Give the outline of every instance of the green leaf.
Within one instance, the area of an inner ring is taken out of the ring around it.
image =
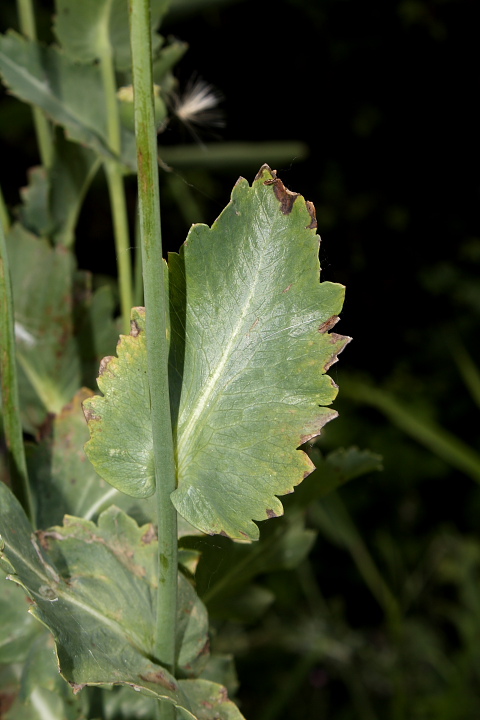
[[[28,175],[28,186],[20,190],[20,194],[22,199],[22,205],[19,210],[19,217],[22,224],[29,231],[39,236],[48,236],[52,228],[52,219],[49,206],[49,183],[47,171],[42,167],[34,167],[29,170]]]
[[[233,655],[229,654],[212,654],[206,666],[202,672],[201,678],[218,683],[226,687],[229,695],[234,696],[238,690],[239,684],[237,673],[235,667],[235,663]]]
[[[64,50],[74,61],[90,64],[102,56],[106,45],[112,48],[116,69],[121,71],[129,70],[131,65],[128,0],[71,0],[56,0],[56,12],[54,31]],[[168,8],[168,0],[151,0],[151,18],[153,47],[158,46],[159,38],[155,36],[154,31]]]
[[[179,686],[188,698],[193,713],[197,720],[242,720],[243,717],[235,704],[228,699],[228,695],[225,687],[213,682],[202,679],[195,680],[179,680]],[[185,713],[184,717],[189,718]]]
[[[61,523],[65,514],[73,515],[91,520],[97,518],[101,511],[113,504],[117,505],[143,523],[152,520],[151,509],[146,502],[141,509],[140,502],[121,493],[102,480],[86,457],[83,448],[88,438],[88,432],[81,406],[82,401],[94,394],[84,387],[74,397],[51,421],[48,426],[42,429],[42,436],[39,444],[28,446],[27,458],[30,478],[36,493],[37,517],[37,527],[46,527]]]
[[[185,709],[184,717],[193,719],[184,691],[178,682],[153,659],[154,641],[152,630],[155,621],[158,545],[152,524],[141,527],[117,508],[111,508],[100,516],[98,525],[78,518],[66,517],[64,526],[34,533],[21,507],[7,487],[3,483],[0,487],[0,525],[3,548],[2,562],[15,568],[14,580],[25,588],[34,603],[30,612],[50,629],[55,639],[60,668],[63,676],[77,691],[86,684],[126,684]],[[180,671],[188,674],[201,659],[207,660],[206,612],[187,580],[179,574],[178,632]],[[187,682],[186,689],[196,688]],[[193,694],[196,703],[196,690]]]
[[[93,385],[94,376],[100,357],[115,347],[116,331],[113,321],[113,299],[109,288],[100,288],[92,297],[89,274],[77,272],[73,253],[61,245],[53,248],[46,240],[34,237],[19,225],[14,225],[7,239],[14,299],[20,398],[24,427],[35,435],[45,419],[47,412],[59,413],[83,384]]]
[[[20,691],[15,701],[4,717],[2,713],[2,720],[46,720],[47,718],[67,720],[81,720],[86,717],[86,696],[74,696],[72,689],[59,674],[53,638],[44,628],[42,633],[29,649],[29,653],[22,671]]]
[[[100,165],[100,160],[95,152],[77,143],[69,142],[64,138],[63,132],[58,131],[56,135],[54,160],[49,174],[50,180],[50,204],[52,220],[52,236],[55,243],[71,247],[75,239],[74,232],[85,194]]]
[[[0,572],[0,664],[16,663],[24,661],[35,637],[43,630],[41,625],[27,612],[28,606],[27,598],[17,586],[6,578],[4,574]]]
[[[106,114],[104,90],[98,65],[82,65],[74,62],[55,47],[46,48],[11,31],[0,37],[0,71],[6,84],[14,95],[24,101],[40,108],[56,123],[63,126],[69,138],[93,149],[104,158],[121,160],[109,148],[106,124]],[[121,161],[132,170],[136,168],[135,139],[133,133],[123,128]]]
[[[169,255],[171,339],[170,378],[172,416],[177,452],[178,487],[171,497],[176,509],[189,523],[207,533],[222,533],[241,540],[258,539],[259,531],[253,521],[281,515],[284,509],[276,496],[289,493],[315,468],[298,446],[319,434],[323,425],[337,414],[326,407],[336,396],[336,385],[324,374],[350,339],[327,332],[335,323],[343,302],[344,287],[331,283],[319,283],[318,241],[313,205],[286,189],[265,165],[251,187],[242,178],[235,186],[230,203],[212,227],[194,225],[179,255]],[[105,397],[90,399],[84,404],[92,438],[85,449],[100,475],[119,489],[140,498],[154,493],[153,455],[147,375],[144,310],[137,308],[132,313],[132,335],[121,337],[117,358],[104,358],[98,383]]]
[[[22,205],[19,209],[19,218],[26,229],[40,237],[51,237],[56,244],[71,246],[75,240],[74,231],[85,193],[100,164],[98,156],[92,151],[75,143],[66,141],[62,131],[58,131],[56,135],[53,164],[49,172],[43,167],[32,168],[29,172],[29,185],[21,190]]]

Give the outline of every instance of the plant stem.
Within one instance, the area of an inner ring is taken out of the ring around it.
[[[4,233],[8,232],[10,228],[10,219],[8,209],[4,198],[2,189],[0,187],[0,224],[2,225]]]
[[[130,331],[130,314],[133,304],[132,273],[128,221],[122,173],[118,164],[114,161],[105,161],[105,168],[112,212],[117,262],[123,333],[128,335]]]
[[[34,507],[28,479],[19,409],[18,389],[15,350],[13,298],[3,225],[0,221],[0,373],[3,423],[8,454],[11,486],[14,493],[22,505],[30,520],[34,524]]]
[[[376,408],[381,412],[394,424],[418,442],[449,464],[463,472],[480,484],[480,454],[461,440],[432,420],[423,418],[416,410],[396,399],[393,394],[350,376],[342,381],[342,394],[356,401],[370,405]]]
[[[155,655],[173,673],[175,668],[175,652],[177,589],[177,515],[169,496],[176,488],[176,473],[171,421],[168,382],[168,344],[166,332],[166,302],[164,268],[162,252],[156,135],[154,121],[150,18],[150,0],[130,0],[130,13],[135,115],[138,161],[139,215],[146,313],[147,350],[156,477],[156,489],[159,549],[159,577]],[[174,707],[164,703],[161,709],[162,718],[175,718]]]
[[[128,220],[122,169],[118,161],[105,161],[105,167],[113,219],[118,272],[123,333],[130,334],[130,313],[133,303],[132,274]],[[110,148],[117,156],[121,156],[121,128],[118,110],[116,79],[113,58],[113,49],[110,41],[108,25],[105,21],[101,45],[100,64],[106,103],[107,130]]]
[[[40,108],[34,107],[33,112],[34,125],[42,164],[45,168],[50,168],[53,161],[53,146],[51,128],[47,119]],[[28,39],[36,40],[36,31],[35,20],[32,3],[32,0],[17,0],[17,10],[19,18],[19,23],[21,31]]]

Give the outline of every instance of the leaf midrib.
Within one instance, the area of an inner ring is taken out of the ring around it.
[[[199,420],[207,407],[209,401],[214,394],[219,379],[231,355],[231,351],[235,346],[241,329],[245,324],[244,322],[251,305],[252,298],[255,294],[260,276],[260,272],[263,267],[264,253],[260,253],[260,261],[257,265],[255,275],[255,281],[252,283],[250,291],[242,309],[239,319],[223,352],[214,373],[204,387],[179,437],[178,445],[184,448],[189,444],[194,446],[195,428],[202,427]],[[179,463],[178,470],[178,476],[182,477],[181,466]],[[262,243],[265,244],[265,236]],[[271,228],[270,226],[269,236],[271,233]]]

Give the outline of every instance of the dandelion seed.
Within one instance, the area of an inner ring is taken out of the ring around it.
[[[174,97],[173,108],[176,115],[182,122],[188,126],[192,123],[199,126],[213,126],[222,127],[224,124],[223,116],[218,107],[222,95],[209,83],[200,78],[196,78],[189,81],[184,92],[181,96]]]
[[[26,346],[31,347],[35,346],[37,342],[34,336],[22,325],[18,322],[15,322],[14,327],[15,337],[18,342],[23,342]]]

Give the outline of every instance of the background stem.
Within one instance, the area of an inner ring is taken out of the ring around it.
[[[128,219],[122,169],[118,161],[105,161],[105,168],[113,220],[118,273],[123,332],[128,335],[130,331],[130,312],[133,304],[132,271]],[[121,156],[121,128],[118,110],[117,89],[113,56],[113,49],[110,41],[108,24],[104,27],[103,47],[100,59],[100,66],[105,94],[108,136],[110,148],[117,156]]]
[[[8,455],[11,487],[17,498],[21,503],[30,520],[34,525],[34,507],[29,485],[24,449],[22,427],[20,418],[18,392],[15,350],[13,299],[3,225],[0,221],[0,372],[3,424]]]
[[[37,142],[42,164],[46,168],[51,167],[53,159],[53,149],[52,134],[50,125],[42,110],[37,107],[33,107],[32,109]],[[19,25],[22,33],[29,39],[36,40],[36,28],[34,12],[31,0],[17,0],[17,10],[19,18]]]
[[[164,269],[162,254],[156,135],[154,117],[150,17],[150,0],[130,0],[131,37],[134,93],[135,119],[138,159],[139,219],[142,254],[146,317],[147,349],[156,476],[156,489],[159,547],[159,579],[155,655],[170,671],[174,673],[176,652],[175,646],[177,593],[177,515],[169,497],[176,487],[176,473],[170,411],[168,383],[168,345],[166,331],[166,303]],[[160,710],[162,718],[175,718],[174,707],[164,703]]]

